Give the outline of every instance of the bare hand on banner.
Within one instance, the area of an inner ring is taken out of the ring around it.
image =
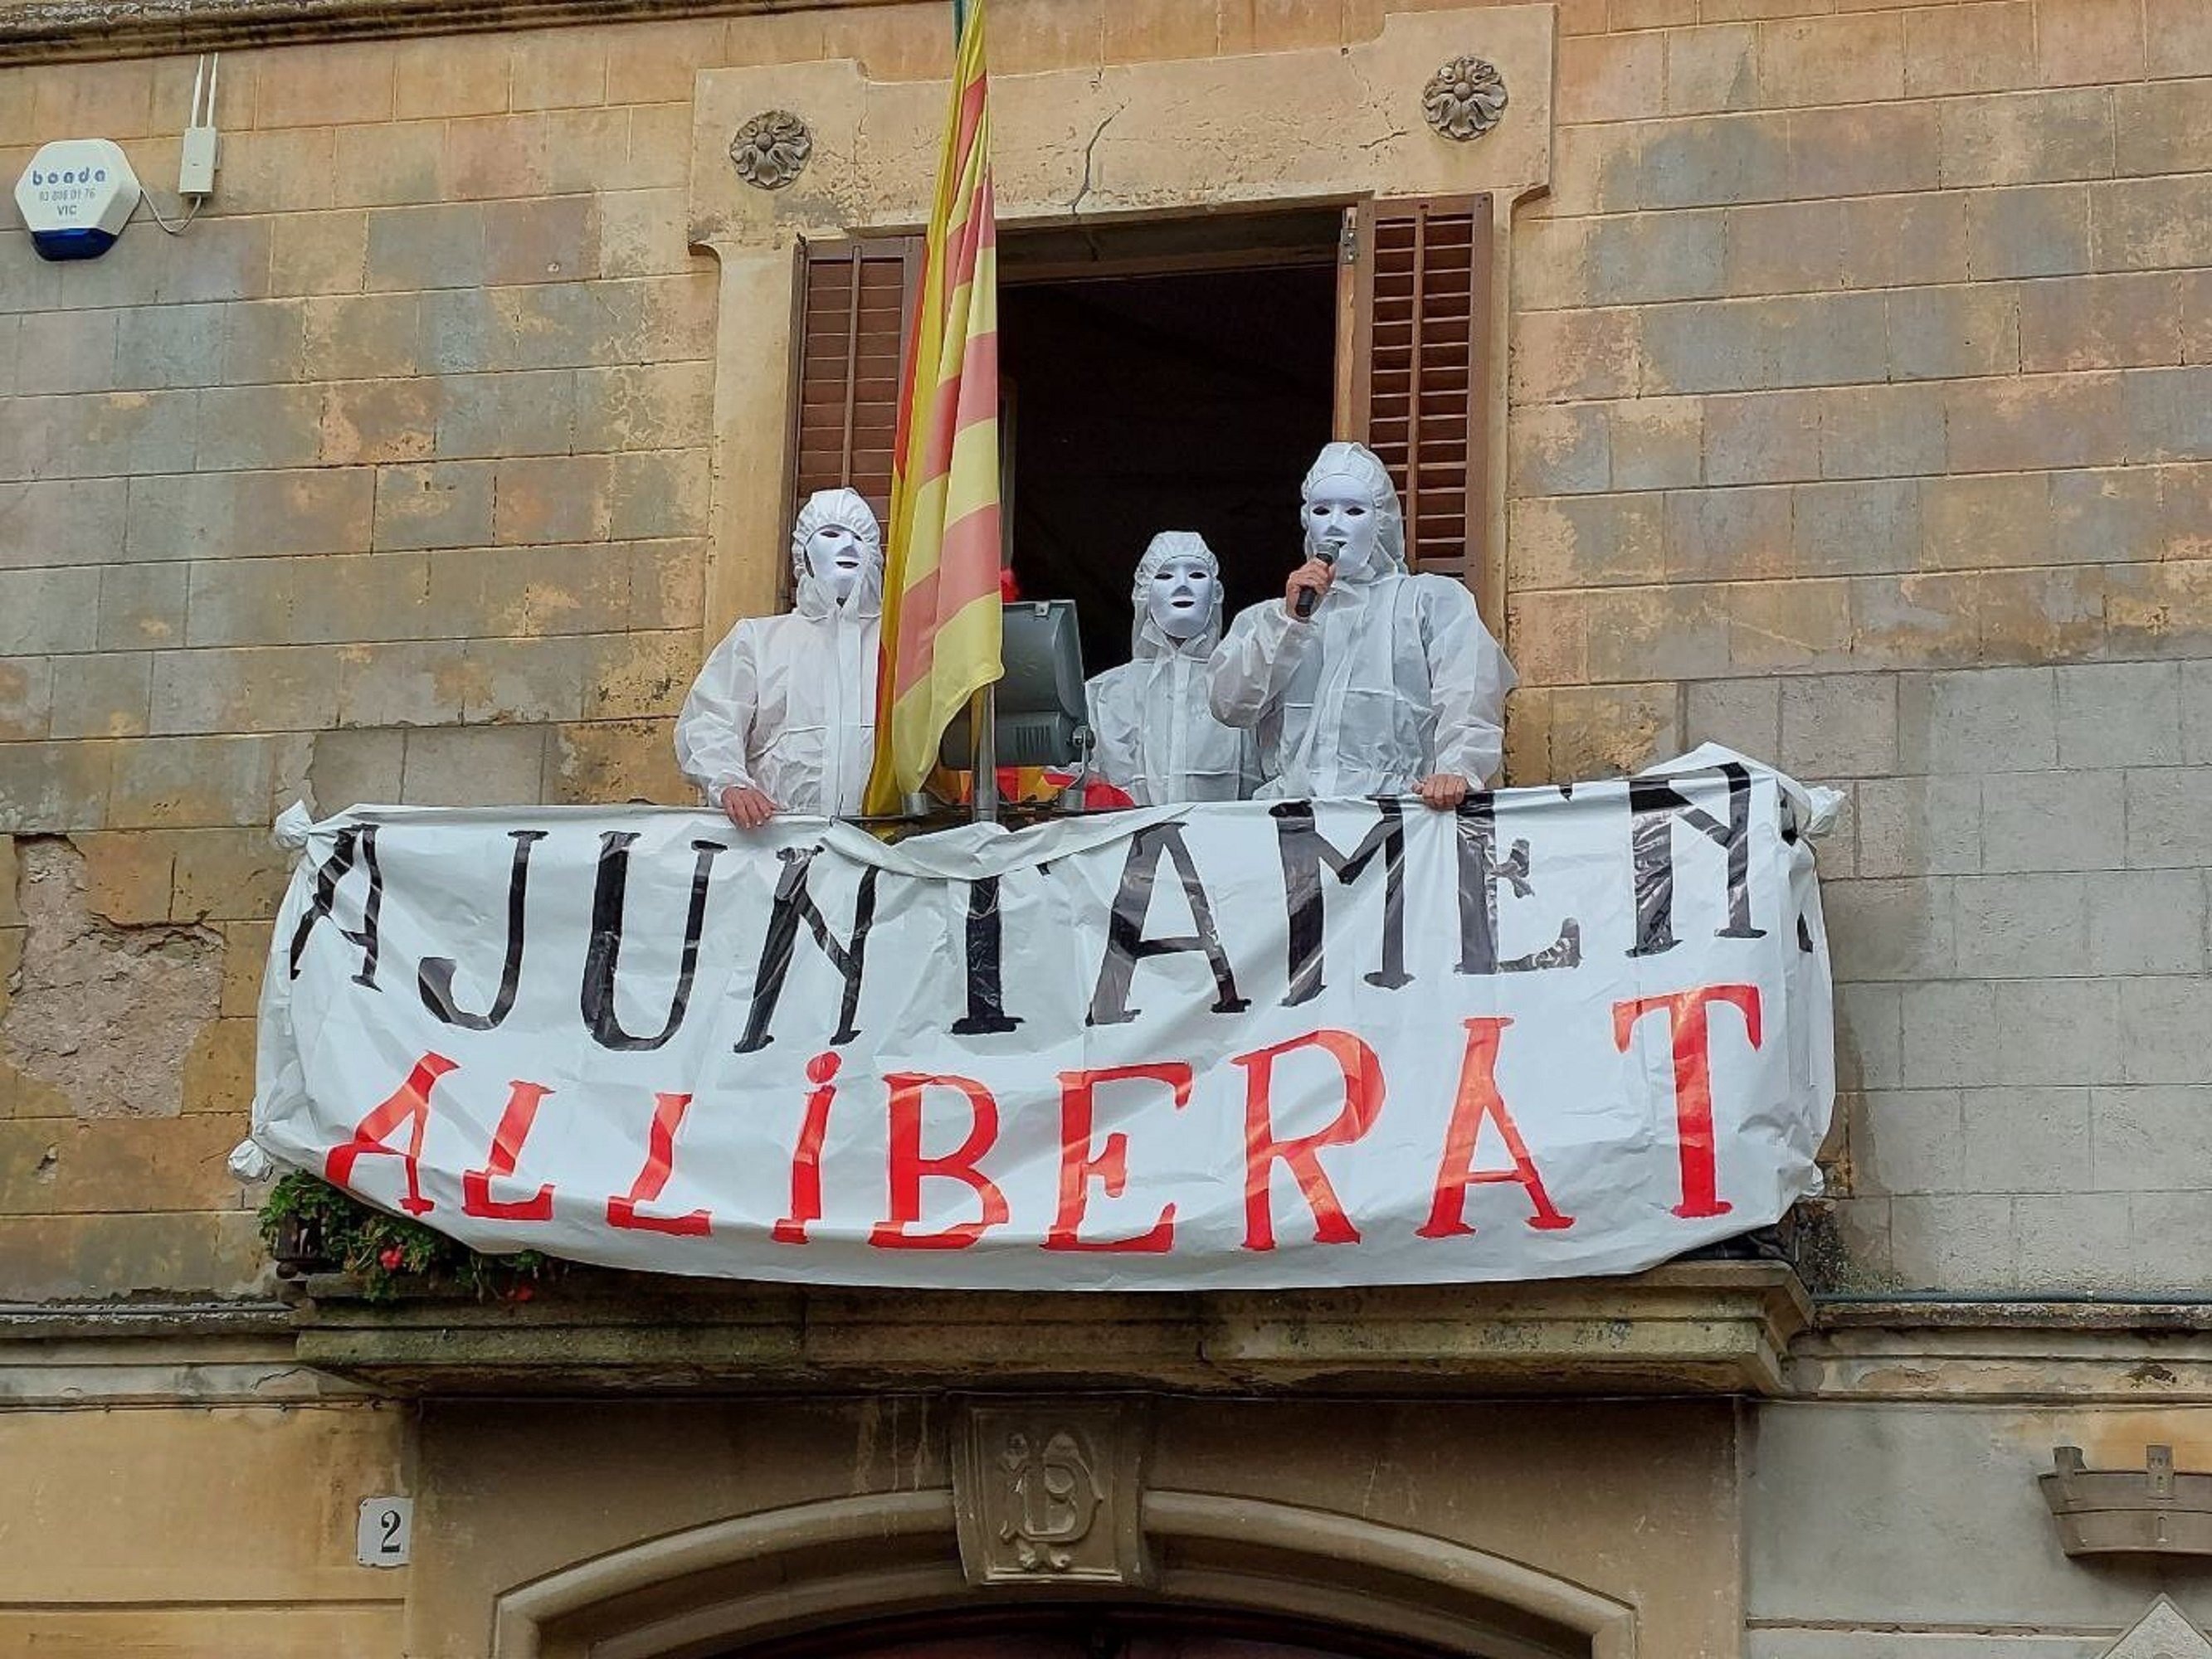
[[[1297,606],[1301,591],[1311,591],[1316,596],[1316,605],[1328,591],[1335,577],[1331,562],[1313,557],[1292,572],[1286,585],[1285,603],[1294,617],[1305,621],[1311,611],[1302,615]]]
[[[734,825],[743,829],[757,829],[767,823],[777,811],[776,804],[760,790],[734,787],[724,789],[721,799],[722,807]]]
[[[1463,802],[1469,790],[1468,780],[1456,775],[1439,773],[1423,778],[1415,785],[1413,793],[1428,806],[1437,811],[1454,811]]]

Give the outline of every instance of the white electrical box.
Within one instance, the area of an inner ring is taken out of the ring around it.
[[[211,124],[188,126],[183,134],[180,154],[179,194],[185,198],[212,194],[218,161],[219,142],[217,131]]]
[[[52,261],[96,258],[113,245],[140,201],[141,187],[120,147],[106,139],[73,139],[50,142],[37,151],[15,186],[15,198],[40,255]]]
[[[215,122],[220,59],[219,56],[203,58],[195,70],[188,123],[182,136],[178,192],[182,198],[204,198],[212,193],[219,155],[219,135]]]

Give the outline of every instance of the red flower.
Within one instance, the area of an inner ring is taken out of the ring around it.
[[[511,1299],[521,1303],[527,1303],[534,1297],[534,1290],[529,1284],[516,1284],[510,1292]]]
[[[378,1259],[382,1267],[387,1272],[396,1273],[402,1267],[404,1259],[403,1249],[396,1245],[386,1247],[380,1254]]]

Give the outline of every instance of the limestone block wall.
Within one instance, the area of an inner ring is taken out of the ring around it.
[[[1746,1634],[1742,1653],[1748,1659],[2101,1659],[2162,1594],[2201,1628],[2212,1623],[2212,1577],[2200,1559],[2146,1557],[2068,1559],[2031,1473],[2049,1467],[2052,1445],[2079,1443],[2094,1467],[2139,1467],[2145,1443],[2172,1443],[2181,1459],[2203,1458],[2203,1412],[2115,1405],[2101,1411],[1984,1401],[1765,1406],[1745,1455]]]
[[[1849,1277],[1867,1286],[2153,1291],[2201,1284],[2212,1267],[2212,1195],[2202,1176],[2206,939],[2212,543],[2212,11],[2181,0],[1563,0],[1552,194],[1521,210],[1513,234],[1506,617],[1522,680],[1509,733],[1513,779],[1595,775],[1715,736],[1853,790],[1852,814],[1823,855],[1838,945],[1847,1098],[1833,1168]],[[281,872],[263,827],[286,802],[678,799],[666,727],[700,651],[718,329],[713,264],[684,246],[693,86],[702,69],[853,57],[879,79],[940,72],[944,8],[925,0],[672,21],[289,46],[225,55],[221,192],[182,238],[141,222],[97,264],[46,266],[0,206],[0,1298],[256,1285],[250,1203],[220,1167],[249,1094],[252,995]],[[1356,43],[1428,0],[999,0],[997,72]],[[173,58],[0,67],[0,170],[11,178],[42,139],[96,130],[118,139],[157,190],[172,181],[191,64]]]
[[[1852,0],[1618,0],[1563,9],[1556,188],[1517,233],[1509,558],[1513,652],[1525,678],[1512,738],[1518,775],[1581,775],[1711,737],[1852,789],[1850,819],[1821,854],[1840,988],[1845,1129],[1833,1166],[1852,1278],[1866,1287],[2154,1291],[2200,1288],[2212,1263],[2212,1192],[2204,1154],[2207,805],[2212,804],[2209,532],[2212,155],[2212,11],[2191,0],[1989,0],[1903,5]]]
[[[358,801],[520,803],[685,797],[670,758],[669,724],[697,661],[714,319],[712,271],[685,248],[682,208],[693,66],[771,46],[778,31],[709,22],[693,27],[373,41],[223,56],[220,193],[181,237],[141,222],[98,264],[58,268],[33,258],[11,203],[0,222],[0,821],[15,839],[0,913],[13,1003],[0,1018],[0,1300],[162,1287],[240,1291],[264,1278],[246,1194],[222,1170],[251,1095],[254,994],[283,867],[265,833],[272,812],[306,791],[326,811]],[[0,69],[0,170],[12,182],[38,141],[93,131],[116,137],[156,191],[173,184],[191,58]],[[97,1057],[151,1006],[174,1010],[121,1069]]]
[[[9,1376],[9,1410],[0,1410],[0,1456],[9,1468],[15,1497],[0,1531],[0,1652],[147,1656],[149,1659],[198,1659],[228,1652],[268,1659],[391,1659],[402,1652],[410,1568],[382,1571],[356,1563],[358,1505],[362,1498],[409,1490],[400,1409],[322,1399],[288,1362],[216,1349],[196,1372],[179,1368],[164,1380],[196,1397],[169,1410],[143,1409],[154,1367],[69,1399],[59,1386],[43,1395],[34,1372]],[[52,1373],[82,1387],[88,1374],[58,1351]]]

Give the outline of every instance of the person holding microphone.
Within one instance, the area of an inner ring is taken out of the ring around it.
[[[1413,793],[1435,810],[1452,810],[1495,772],[1502,757],[1502,706],[1517,676],[1481,620],[1466,586],[1453,579],[1407,572],[1402,507],[1384,465],[1364,445],[1334,441],[1323,448],[1301,488],[1304,561],[1288,578],[1284,596],[1241,611],[1208,664],[1209,702],[1224,725],[1255,731],[1261,780],[1255,798],[1353,797]]]

